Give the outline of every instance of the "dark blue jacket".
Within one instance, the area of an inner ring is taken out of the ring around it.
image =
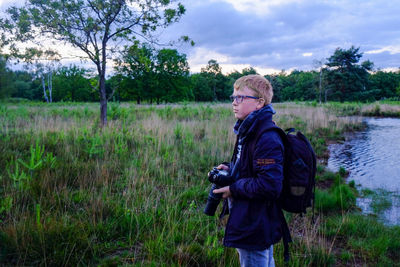
[[[225,232],[224,245],[229,247],[249,249],[250,250],[263,250],[278,242],[282,236],[282,219],[283,213],[276,203],[282,189],[283,173],[283,163],[284,147],[281,139],[278,133],[272,130],[265,131],[276,126],[272,120],[272,116],[275,112],[271,106],[267,105],[261,109],[253,112],[243,121],[238,121],[233,129],[237,135],[237,140],[230,165],[232,173],[236,180],[230,187],[232,197],[231,206],[229,210],[230,215],[227,224]]]

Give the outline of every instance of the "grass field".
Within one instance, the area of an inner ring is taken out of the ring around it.
[[[109,104],[109,125],[102,130],[99,126],[99,106],[95,103],[60,103],[56,104],[32,103],[0,103],[0,265],[14,265],[73,266],[77,265],[114,266],[122,265],[151,266],[239,266],[236,250],[222,247],[224,228],[216,217],[207,217],[202,213],[210,187],[205,174],[216,164],[230,159],[235,137],[232,131],[234,120],[229,104],[190,104],[155,106],[140,106],[129,103]],[[311,212],[306,216],[288,216],[293,237],[291,266],[395,266],[399,266],[400,228],[383,226],[373,218],[360,215],[355,207],[357,192],[351,184],[344,183],[343,172],[337,174],[326,171],[323,164],[328,156],[327,143],[342,140],[344,132],[362,128],[360,115],[388,115],[399,114],[399,105],[388,103],[365,105],[351,103],[345,104],[283,103],[274,105],[278,113],[274,119],[281,128],[294,127],[304,133],[311,141],[319,159],[315,222],[311,221]],[[283,247],[280,242],[275,248],[275,257],[278,267],[283,265]]]

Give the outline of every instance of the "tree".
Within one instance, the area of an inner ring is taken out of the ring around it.
[[[131,41],[140,36],[153,42],[152,33],[161,27],[166,27],[171,24],[178,21],[185,11],[184,6],[179,3],[174,5],[173,0],[73,0],[66,1],[54,0],[28,0],[25,6],[20,8],[14,7],[7,9],[12,18],[3,21],[3,25],[12,35],[15,41],[30,41],[50,39],[68,43],[82,50],[95,65],[98,73],[98,87],[100,99],[100,116],[103,127],[107,122],[107,100],[105,79],[107,59],[111,58],[114,52],[122,45],[117,41]],[[185,36],[183,40],[189,40]]]
[[[35,76],[37,76],[41,81],[42,86],[43,90],[43,96],[47,103],[52,102],[52,93],[53,85],[52,81],[53,73],[55,70],[57,64],[60,60],[59,54],[51,50],[43,50],[31,48],[26,50],[24,54],[18,56],[18,57],[29,63],[27,68],[33,70]]]
[[[38,99],[43,99],[42,96],[42,92],[39,82],[37,88],[34,87],[32,82],[34,78],[33,74],[28,72],[29,71],[22,71],[21,70],[13,72],[12,78],[14,82],[13,85],[14,89],[13,90],[12,97],[22,98],[31,99],[29,100]]]
[[[123,98],[128,99],[136,98],[138,103],[143,99],[149,99],[151,104],[154,99],[158,105],[161,101],[172,102],[183,100],[190,100],[194,98],[189,85],[189,67],[185,54],[181,54],[175,49],[169,49],[165,48],[158,51],[147,44],[142,44],[135,42],[132,46],[128,47],[121,53],[121,57],[116,60],[116,70],[118,75],[122,75],[120,93]]]
[[[400,97],[400,82],[399,82],[397,87],[396,90],[396,96],[399,101]]]
[[[220,66],[215,59],[210,59],[206,67],[201,69],[201,75],[206,79],[203,79],[211,89],[213,93],[213,97],[211,100],[215,101],[219,100],[219,101],[228,99],[230,94],[231,94],[231,88],[227,88],[228,83],[227,82],[227,77],[222,74],[222,70]]]
[[[371,62],[363,62],[361,65],[357,64],[362,56],[362,52],[358,52],[360,48],[356,48],[353,46],[347,50],[345,49],[337,48],[332,56],[328,58],[326,64],[329,68],[327,75],[327,79],[329,90],[331,90],[333,99],[342,101],[349,100],[358,99],[367,93],[368,85],[368,78],[369,74],[368,72],[372,67]]]
[[[7,62],[6,58],[2,55],[0,53],[0,99],[3,98],[8,97],[13,93],[12,86],[12,78],[10,77],[11,72],[7,67]]]
[[[195,101],[213,101],[214,97],[213,87],[212,89],[209,84],[209,80],[207,76],[203,73],[196,73],[192,75],[191,76],[191,82],[192,84]]]
[[[308,100],[312,100],[316,98],[315,82],[314,77],[314,72],[306,72],[294,70],[291,74],[287,76],[288,83],[282,90],[282,99],[286,101],[287,100],[291,101],[292,100],[302,100],[300,101]]]
[[[370,75],[369,80],[370,88],[373,94],[373,98],[377,100],[387,98],[394,98],[399,96],[397,91],[400,85],[400,73],[390,72],[378,71],[372,75]]]
[[[268,80],[269,80],[272,86],[274,92],[273,101],[274,102],[280,102],[288,100],[289,99],[284,99],[283,94],[283,89],[289,86],[292,86],[292,81],[290,81],[289,77],[283,69],[281,72],[277,74],[267,75],[263,76]]]
[[[163,49],[158,52],[156,57],[157,61],[156,64],[156,69],[158,85],[158,90],[156,93],[157,99],[157,103],[161,102],[159,96],[163,95],[166,102],[174,102],[184,100],[191,100],[194,98],[191,90],[189,86],[189,66],[187,62],[186,55],[177,53],[179,52],[175,49]]]
[[[256,70],[252,67],[248,67],[243,69],[241,74],[242,76],[254,74],[258,74]]]
[[[93,90],[87,77],[88,73],[88,70],[74,65],[67,67],[65,66],[58,69],[53,77],[53,84],[55,89],[54,98],[55,101],[94,101],[95,99]]]
[[[212,88],[213,92],[213,100],[216,101],[217,99],[217,88],[216,90],[217,84],[217,75],[220,75],[221,73],[221,68],[217,62],[216,60],[212,59],[210,60],[209,60],[207,65],[206,67],[201,69],[201,73],[207,77],[210,84]]]
[[[120,74],[117,74],[111,77],[112,78],[107,79],[106,84],[106,88],[108,92],[111,92],[108,100],[119,101],[121,100],[121,96],[120,94],[122,86],[122,83],[124,79],[124,76]]]
[[[318,69],[318,100],[321,105],[322,99],[323,83],[324,79],[325,61],[326,60],[322,59],[320,60],[314,60],[313,63],[314,67]],[[326,91],[325,92],[326,94]]]
[[[121,52],[121,56],[116,61],[116,72],[126,77],[121,83],[121,89],[120,93],[123,99],[127,100],[130,99],[135,99],[139,105],[143,99],[155,97],[155,92],[157,85],[155,61],[155,50],[147,44],[141,44],[136,40],[133,45],[127,47]]]

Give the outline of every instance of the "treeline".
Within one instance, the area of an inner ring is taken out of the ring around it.
[[[121,55],[115,62],[114,74],[106,80],[106,92],[109,100],[124,101],[135,101],[139,103],[167,103],[183,101],[227,101],[232,93],[232,87],[235,80],[243,75],[256,74],[256,70],[252,67],[226,74],[222,73],[221,68],[216,60],[210,60],[200,73],[191,74],[186,56],[175,49],[164,49],[158,50],[148,45],[136,42],[132,46],[126,47]],[[372,101],[384,99],[399,99],[400,93],[400,70],[388,72],[374,69],[374,64],[370,61],[359,62],[362,55],[358,48],[352,47],[348,49],[337,48],[332,56],[321,62],[317,70],[307,71],[294,70],[289,74],[283,71],[279,73],[265,76],[272,84],[274,89],[274,102],[291,101],[297,100],[304,101]],[[61,67],[38,72],[30,71],[14,71],[10,69],[5,58],[0,56],[0,98],[19,98],[44,101],[99,101],[97,78],[91,71],[78,66]]]

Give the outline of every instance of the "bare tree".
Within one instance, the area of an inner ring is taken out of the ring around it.
[[[41,80],[43,91],[43,96],[47,103],[52,102],[52,79],[53,73],[59,63],[61,59],[59,54],[52,50],[42,50],[34,48],[29,48],[31,49],[27,49],[22,53],[20,53],[13,55],[27,63],[26,67],[28,71],[32,72],[34,76]]]
[[[322,95],[323,87],[322,89],[323,74],[325,63],[325,59],[322,59],[318,60],[314,60],[313,63],[314,67],[318,69],[319,71],[319,95],[319,102],[321,105],[322,99]],[[327,96],[326,95],[327,91],[325,89],[325,103]]]

